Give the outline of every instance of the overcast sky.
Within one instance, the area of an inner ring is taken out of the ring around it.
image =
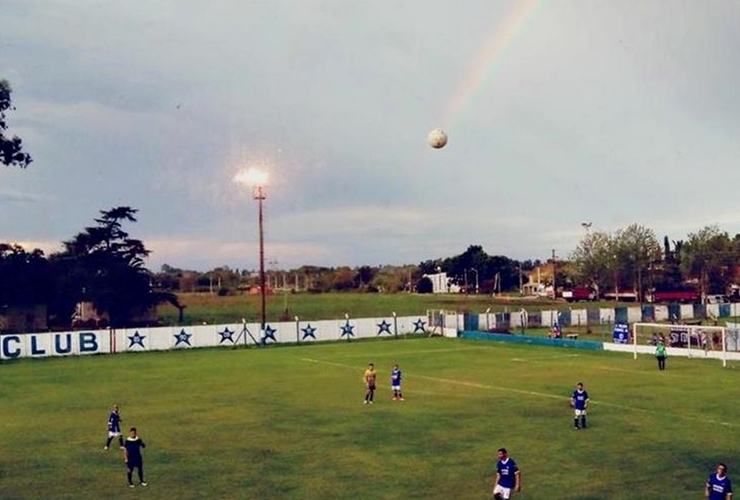
[[[20,135],[35,160],[27,170],[0,167],[0,241],[26,243],[49,251],[90,224],[100,211],[123,204],[138,209],[139,222],[126,228],[153,251],[147,266],[154,271],[164,264],[204,271],[223,264],[240,269],[258,267],[257,207],[249,190],[231,181],[241,167],[262,166],[271,175],[265,202],[266,258],[272,267],[401,264],[460,254],[471,244],[481,244],[486,252],[522,259],[569,255],[583,235],[582,221],[607,232],[638,222],[676,240],[711,223],[734,235],[740,230],[740,5],[737,0],[461,0],[373,0],[0,0],[0,77],[10,80],[16,110],[9,115],[10,132]],[[440,151],[426,145],[427,132],[436,126],[448,130],[449,144]]]

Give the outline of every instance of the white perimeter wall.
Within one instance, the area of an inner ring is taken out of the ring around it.
[[[388,317],[269,323],[263,334],[258,323],[145,328],[33,333],[27,334],[0,334],[0,360],[30,357],[40,357],[182,349],[202,347],[232,347],[237,343],[241,345],[269,344],[274,343],[331,341],[425,333],[433,330],[426,316]],[[457,323],[463,321],[455,315],[445,315],[445,327],[441,333],[452,336],[457,336]]]

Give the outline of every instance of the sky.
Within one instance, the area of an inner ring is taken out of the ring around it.
[[[652,0],[648,3],[605,0],[388,1],[295,0],[0,0],[0,77],[10,81],[16,110],[8,114],[9,132],[21,136],[34,161],[26,170],[0,167],[0,240],[52,251],[91,224],[100,211],[123,205],[138,209],[138,222],[124,227],[152,251],[146,266],[155,271],[164,265],[205,271],[220,266],[254,269],[259,266],[257,205],[249,188],[232,180],[240,170],[252,167],[268,172],[264,213],[265,258],[270,268],[289,269],[305,264],[326,266],[408,264],[460,254],[473,243],[491,254],[523,259],[567,258],[584,235],[583,221],[610,232],[637,222],[678,240],[710,223],[733,235],[740,232],[740,63],[740,3],[735,0]],[[448,146],[438,150],[427,146],[427,133],[438,126],[449,134]]]

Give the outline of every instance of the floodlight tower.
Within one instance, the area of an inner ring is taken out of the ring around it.
[[[253,168],[251,168],[240,172],[234,177],[234,181],[244,185],[251,186],[253,197],[257,202],[258,206],[259,236],[259,264],[260,268],[259,275],[261,306],[261,320],[260,324],[261,334],[264,334],[266,326],[266,280],[264,250],[264,228],[263,207],[266,196],[266,188],[268,177],[267,173],[263,171]]]

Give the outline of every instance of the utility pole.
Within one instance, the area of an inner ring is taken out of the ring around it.
[[[557,298],[556,293],[556,280],[557,276],[556,259],[556,253],[555,249],[552,249],[552,254],[553,286],[553,300]]]
[[[522,266],[521,261],[520,261],[518,266],[519,270],[519,289],[520,295],[523,295],[523,285]]]

